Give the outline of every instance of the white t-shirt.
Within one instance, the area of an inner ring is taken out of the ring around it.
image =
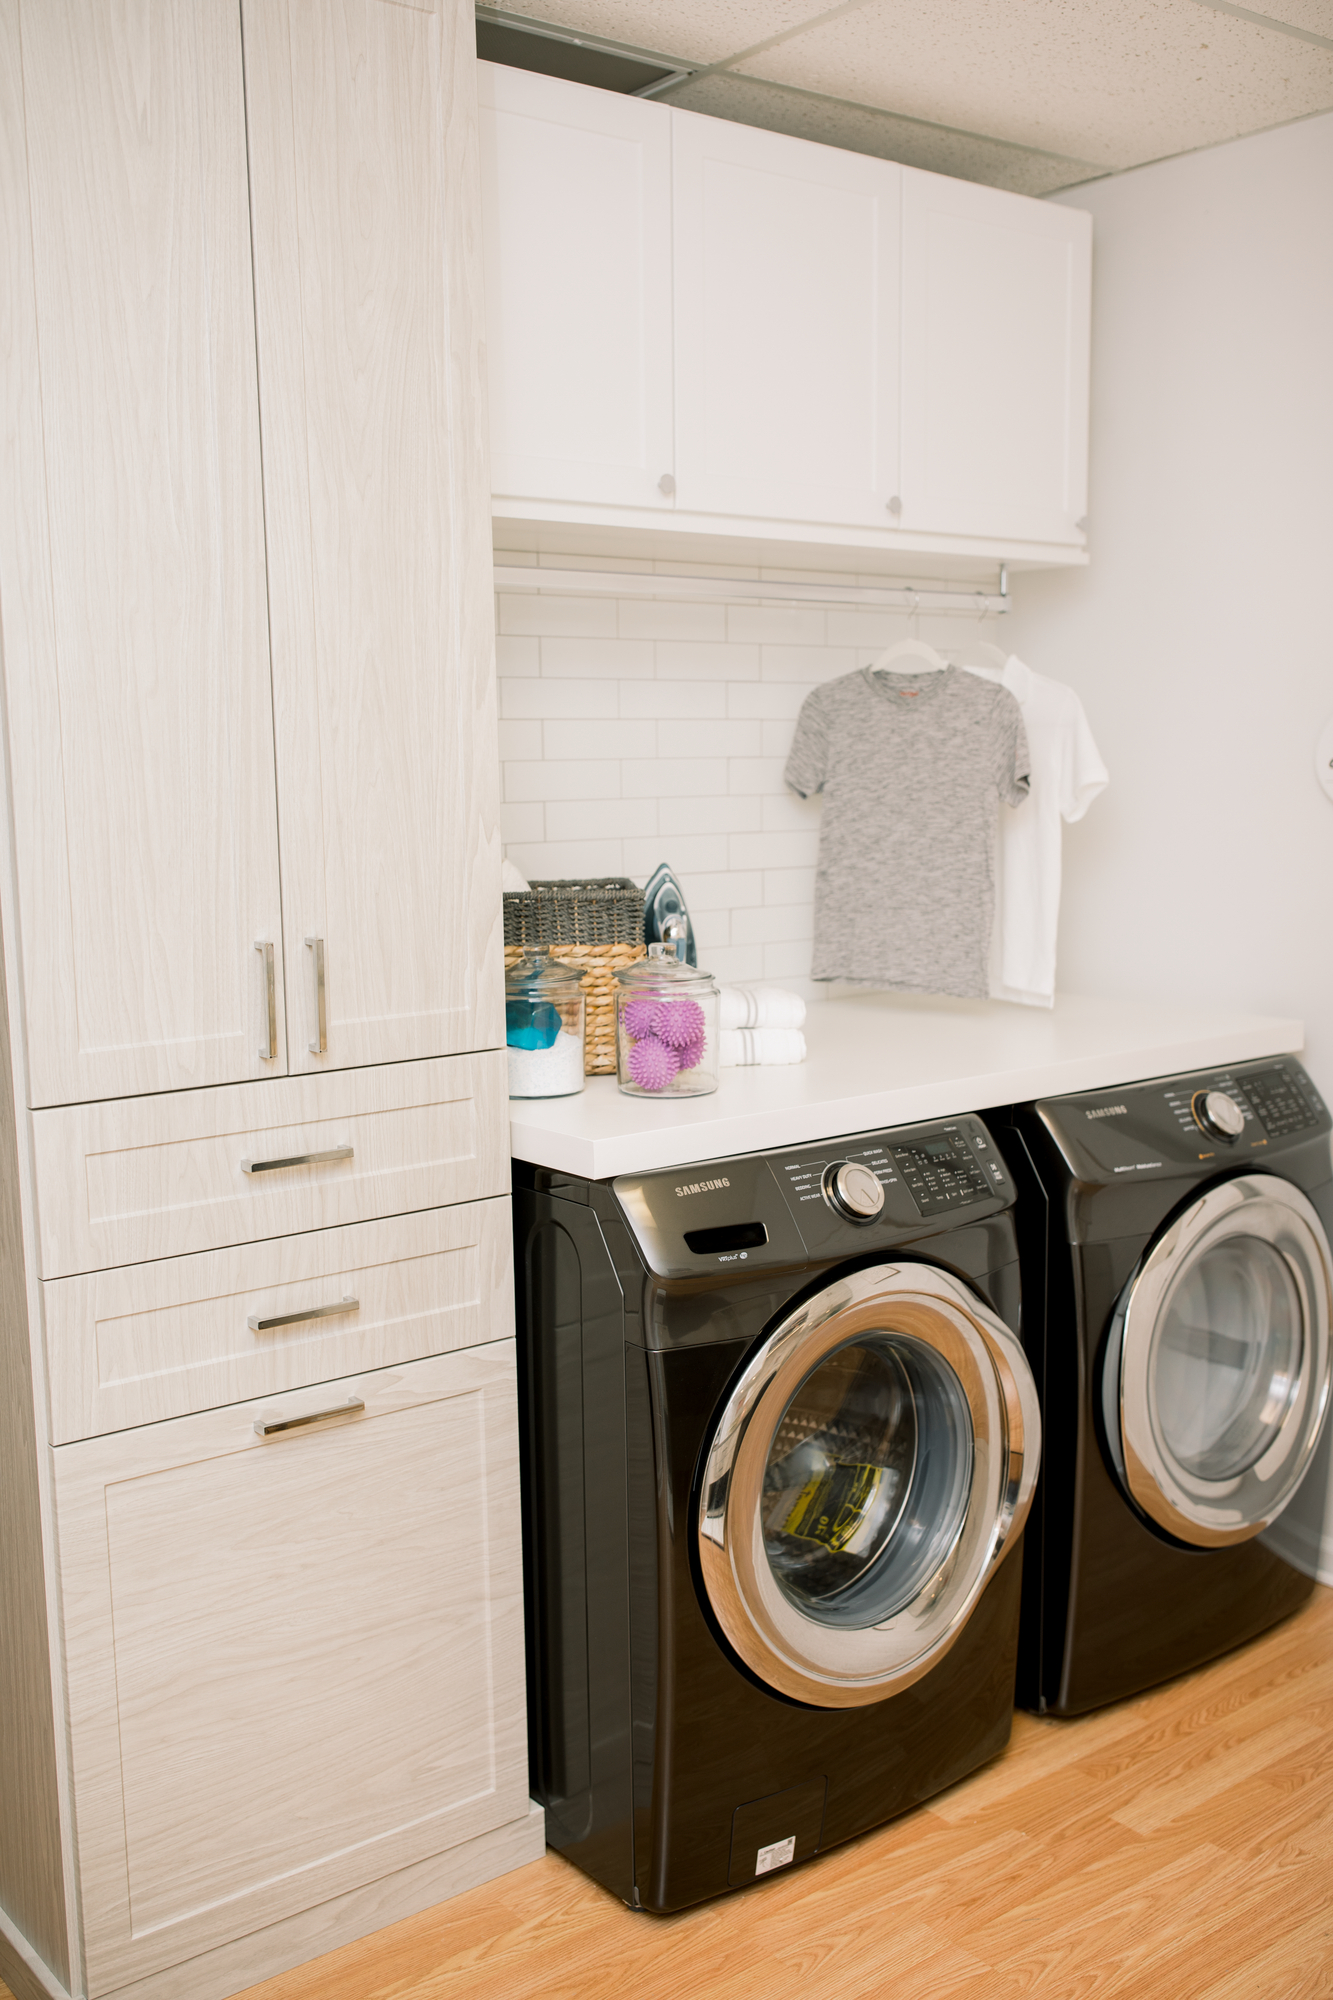
[[[1001,815],[1000,851],[992,941],[990,996],[1034,1006],[1053,1006],[1061,869],[1061,820],[1077,821],[1109,780],[1081,704],[1073,689],[1034,672],[1013,655],[1002,669],[974,668],[970,670],[1007,688],[1018,701],[1031,753],[1029,798]]]

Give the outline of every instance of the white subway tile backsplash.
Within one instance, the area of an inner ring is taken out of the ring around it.
[[[732,794],[766,796],[783,783],[784,758],[778,757],[751,757],[747,758],[733,758],[729,761],[728,786]]]
[[[688,904],[688,881],[693,872],[714,873],[725,867],[727,842],[735,836],[717,835],[678,835],[667,838],[660,835],[656,838],[626,839],[623,844],[624,868],[626,873],[645,881],[660,862],[667,861],[682,880]]]
[[[789,904],[802,903],[813,906],[815,879],[815,868],[765,870],[763,876],[763,901],[772,904]]]
[[[656,753],[658,724],[643,721],[549,720],[538,726],[542,730],[546,758],[556,760],[650,758]]]
[[[797,723],[792,718],[766,719],[762,725],[762,753],[766,757],[775,759],[784,764],[790,752]]]
[[[658,831],[658,802],[654,799],[621,798],[590,801],[564,801],[548,803],[544,808],[546,838],[553,841],[653,835]]]
[[[767,905],[733,912],[731,942],[739,944],[787,942],[806,940],[813,935],[813,909],[808,903],[789,905]]]
[[[765,831],[793,831],[803,829],[818,830],[823,808],[818,796],[806,800],[790,790],[785,789],[780,793],[765,795],[762,800],[762,826]]]
[[[667,798],[697,797],[708,798],[724,795],[727,790],[727,760],[699,756],[647,761],[626,761],[623,767],[623,788],[628,795]]]
[[[698,908],[692,890],[687,895],[696,944],[700,951],[706,953],[728,945],[731,941],[731,914],[728,910],[704,911]]]
[[[620,686],[620,714],[625,717],[687,719],[711,722],[726,715],[728,689],[725,682],[698,679],[680,681],[659,679],[630,681]]]
[[[658,806],[660,832],[675,833],[760,831],[762,827],[762,800],[758,797],[727,797],[716,798],[697,797],[662,799]]]
[[[729,836],[728,856],[729,866],[734,869],[813,866],[817,858],[818,830],[813,828],[808,831],[792,832],[766,832],[758,835],[736,834]]]
[[[813,645],[767,644],[761,647],[761,679],[775,681],[799,681],[819,685],[851,671],[858,665],[858,658],[852,649]]]
[[[622,843],[617,840],[588,840],[588,841],[521,843],[507,849],[507,855],[528,879],[572,879],[616,875],[628,872],[623,866]]]
[[[534,637],[514,637],[501,635],[495,640],[497,673],[502,682],[507,678],[537,676],[540,672],[540,642]]]
[[[764,979],[764,947],[731,945],[710,950],[707,969],[721,982],[733,984]]]
[[[545,806],[541,803],[505,803],[500,804],[499,819],[502,840],[508,852],[512,844],[538,842],[545,839]]]
[[[583,598],[557,593],[546,594],[505,592],[499,594],[498,630],[501,634],[594,636],[613,637],[617,631],[617,600],[610,598],[595,597]]]
[[[730,716],[769,719],[795,719],[806,695],[815,683],[811,681],[761,681],[753,683],[741,683],[727,687],[727,712]]]
[[[810,940],[769,942],[763,946],[763,978],[769,981],[794,980],[809,981],[812,961],[812,949]],[[819,997],[819,988],[815,987],[815,997]]]
[[[714,874],[692,873],[688,885],[687,901],[692,915],[697,911],[731,910],[755,906],[763,900],[763,876],[758,870],[744,873],[726,872]]]
[[[657,752],[661,757],[692,757],[702,753],[710,757],[742,757],[760,754],[762,744],[762,723],[750,720],[714,720],[702,728],[692,721],[663,721],[657,725]]]
[[[758,679],[760,671],[760,649],[757,644],[705,643],[659,641],[656,645],[656,671],[659,679],[689,680],[702,679],[723,682]]]
[[[654,671],[654,650],[652,641],[619,638],[550,636],[541,639],[541,670],[543,675],[575,679],[603,678],[626,679],[651,676]]]
[[[517,721],[501,719],[498,725],[499,754],[503,765],[516,760],[541,759],[543,754],[542,725],[539,721]]]
[[[726,605],[657,600],[627,600],[620,601],[618,629],[622,636],[660,640],[695,641],[725,641],[727,634],[727,609]]]
[[[504,767],[504,786],[506,798],[511,801],[617,798],[621,795],[621,768],[618,762],[551,762],[544,760],[508,763]]]
[[[826,611],[811,607],[768,607],[732,604],[727,610],[727,636],[731,641],[821,647],[826,639]]]
[[[512,679],[500,675],[500,710],[502,717],[516,719],[578,718],[613,719],[622,712],[619,686],[612,680],[568,680],[539,677]]]

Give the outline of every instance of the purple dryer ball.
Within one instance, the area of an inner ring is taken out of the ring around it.
[[[629,1053],[628,1066],[630,1077],[642,1089],[655,1092],[665,1089],[676,1073],[679,1063],[676,1052],[655,1038],[649,1037],[636,1043]]]
[[[656,1034],[664,1010],[661,1002],[646,995],[630,1000],[623,1008],[622,1019],[626,1032],[633,1040],[638,1041]]]
[[[657,1030],[661,1039],[671,1047],[682,1049],[697,1041],[702,1041],[706,1025],[703,1010],[695,1001],[682,999],[663,1005],[663,1019]]]
[[[696,1039],[691,1041],[679,1050],[679,1069],[683,1072],[693,1068],[702,1060],[706,1040],[702,1034]]]

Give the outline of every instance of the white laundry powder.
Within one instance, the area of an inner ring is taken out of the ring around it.
[[[552,1097],[580,1092],[584,1086],[584,1050],[582,1037],[562,1030],[550,1048],[531,1050],[508,1046],[509,1097],[525,1098]]]

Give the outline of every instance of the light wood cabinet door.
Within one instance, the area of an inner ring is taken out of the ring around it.
[[[1091,218],[1083,212],[912,169],[903,169],[903,527],[919,530],[1080,545],[1087,502],[1087,465]]]
[[[671,114],[665,106],[489,64],[479,65],[492,490],[498,495],[596,502],[671,510],[670,479],[675,470],[672,429]]]
[[[100,1995],[527,1814],[521,1571],[512,1341],[53,1449],[73,1781],[89,1994]],[[308,1417],[354,1397],[365,1409],[260,1439],[254,1423]]]
[[[380,1063],[502,1045],[503,999],[490,525],[486,468],[473,10],[461,0],[243,0],[265,506],[292,1071]]]
[[[0,414],[6,439],[8,503],[0,511],[0,600],[23,993],[32,1102],[46,1104],[193,1087],[264,1075],[285,1067],[279,889],[240,23],[234,0],[0,0],[6,71],[5,149],[0,178]],[[277,1033],[269,1062],[261,938],[274,943]]]
[[[888,505],[898,492],[899,232],[901,169],[894,164],[690,113],[673,111],[678,505],[692,511],[892,528],[897,522]]]

